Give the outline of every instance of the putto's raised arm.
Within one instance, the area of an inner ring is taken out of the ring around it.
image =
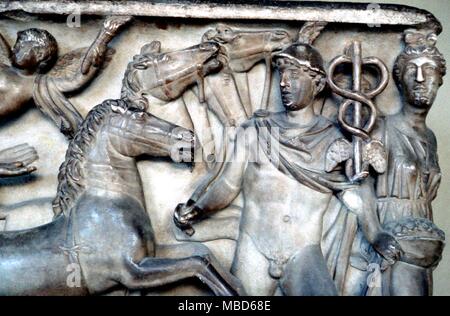
[[[33,92],[33,98],[40,109],[49,116],[59,127],[62,133],[71,138],[75,133],[83,119],[81,115],[71,102],[64,95],[64,93],[77,91],[86,85],[97,75],[99,70],[108,60],[108,55],[113,52],[107,48],[108,44],[118,32],[119,28],[132,19],[127,16],[112,16],[107,18],[92,45],[88,48],[81,48],[68,53],[61,57],[51,71],[44,75],[38,76]]]
[[[61,76],[56,76],[56,83],[59,91],[64,92],[69,92],[77,90],[87,83],[93,78],[104,63],[107,63],[114,50],[108,49],[108,45],[113,38],[118,34],[119,30],[122,26],[130,21],[133,17],[125,16],[110,16],[104,21],[102,29],[99,32],[95,40],[88,49],[85,48],[73,51],[68,57],[63,56],[60,61],[64,67],[65,75]],[[71,69],[70,60],[73,60],[74,64],[73,70]],[[63,58],[68,60],[63,62]]]
[[[132,16],[111,16],[104,21],[103,28],[98,35],[96,39],[89,49],[84,58],[81,66],[81,70],[82,74],[87,74],[92,66],[97,67],[101,64],[104,57],[107,49],[107,45],[116,35],[120,27],[132,20]]]

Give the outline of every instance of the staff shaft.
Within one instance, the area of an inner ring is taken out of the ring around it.
[[[361,43],[358,41],[353,41],[351,49],[351,53],[353,72],[353,92],[361,92],[362,70],[362,60]],[[354,148],[353,147],[354,155],[354,171],[355,175],[360,174],[362,167],[362,141],[360,137],[353,135],[352,137]],[[355,101],[354,104],[353,122],[353,126],[357,128],[362,128],[362,103]]]

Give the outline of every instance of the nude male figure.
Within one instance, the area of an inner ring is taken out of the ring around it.
[[[192,223],[205,217],[208,213],[226,208],[243,189],[245,202],[240,225],[240,231],[232,271],[239,278],[250,295],[337,295],[337,290],[329,273],[320,247],[323,217],[333,195],[337,195],[349,209],[357,214],[358,221],[367,238],[382,255],[389,260],[396,260],[400,250],[394,238],[383,231],[376,215],[376,198],[371,183],[355,184],[348,182],[338,166],[331,172],[325,172],[325,159],[327,148],[342,135],[333,123],[314,113],[313,101],[325,86],[325,74],[321,55],[309,44],[296,43],[273,57],[280,74],[280,87],[285,111],[280,113],[260,112],[242,126],[243,132],[236,137],[231,152],[235,155],[228,161],[223,171],[198,199],[179,205],[175,211],[174,220],[179,227],[189,230]]]

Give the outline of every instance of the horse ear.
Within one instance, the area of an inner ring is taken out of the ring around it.
[[[212,40],[215,36],[216,35],[216,31],[212,29],[209,30],[203,34],[201,41],[202,43],[205,42]]]
[[[327,24],[327,22],[319,21],[317,22],[305,22],[298,34],[298,41],[299,43],[303,43],[311,45],[314,41],[320,34]]]
[[[141,54],[156,54],[161,52],[161,42],[159,41],[154,41],[150,43],[145,45],[141,48]]]

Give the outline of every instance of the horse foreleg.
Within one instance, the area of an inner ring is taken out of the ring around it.
[[[122,281],[122,284],[130,289],[136,290],[156,287],[172,283],[192,277],[196,277],[206,284],[213,291],[215,295],[224,296],[229,296],[238,295],[238,290],[234,289],[230,282],[221,276],[208,259],[207,257],[195,256],[185,258],[177,259],[144,258],[141,262],[137,263],[131,262],[128,263],[127,272]]]

